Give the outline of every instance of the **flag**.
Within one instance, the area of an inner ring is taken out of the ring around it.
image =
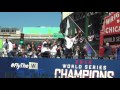
[[[89,54],[91,56],[93,52],[92,48],[91,48],[87,42],[86,41],[85,48],[86,46],[86,51],[89,57]]]
[[[89,42],[93,41],[94,37],[94,35],[90,35],[89,37],[88,35],[88,41],[91,41]]]
[[[74,37],[76,33],[77,32],[78,34],[77,29],[78,31],[78,28],[74,22],[75,21],[70,20],[72,19],[68,17],[68,21],[67,19],[68,23],[67,21],[69,29],[68,30],[68,34],[73,36]]]
[[[70,23],[68,18],[67,20],[67,24],[65,33],[66,37],[68,35],[68,31],[70,27]]]
[[[77,29],[75,27],[75,33],[78,33]]]
[[[80,43],[83,43],[84,39],[83,37],[79,37],[81,38],[79,39]]]

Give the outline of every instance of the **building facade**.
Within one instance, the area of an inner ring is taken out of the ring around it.
[[[7,35],[16,34],[20,34],[21,32],[22,31],[18,28],[13,28],[1,27],[0,30],[0,35]]]
[[[60,25],[61,33],[67,34],[68,36],[71,35],[74,37],[78,32],[78,30],[82,31],[82,37],[84,37],[84,38],[95,51],[96,52],[98,53],[99,51],[99,43],[100,31],[102,28],[103,21],[105,16],[106,16],[110,13],[106,12],[67,12],[69,13],[65,12],[65,14],[63,11],[62,16],[62,20]],[[82,49],[86,42],[83,42],[78,44],[80,47]],[[92,35],[94,35],[94,39],[90,41],[89,42],[89,37]],[[64,41],[63,43],[65,43]]]

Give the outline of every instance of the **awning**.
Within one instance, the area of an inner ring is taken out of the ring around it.
[[[62,33],[54,33],[53,36],[53,38],[64,38],[64,37]]]

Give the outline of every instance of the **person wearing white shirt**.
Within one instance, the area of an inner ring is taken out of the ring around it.
[[[8,42],[9,46],[9,47],[8,51],[9,49],[8,53],[9,52],[13,51],[13,43],[12,45],[11,41]]]
[[[11,57],[13,53],[13,45],[11,41],[9,39],[8,43],[9,47],[8,48],[8,57]]]
[[[49,58],[50,56],[50,50],[47,44],[45,44],[44,46],[43,44],[41,51],[42,57]]]
[[[9,45],[8,44],[8,40],[6,39],[7,40],[3,42],[3,57],[8,57],[8,51]]]
[[[49,40],[47,39],[43,41],[42,46],[42,47],[46,44],[48,44]]]
[[[54,45],[51,50],[51,54],[52,58],[56,56],[57,50],[57,45]]]
[[[46,47],[42,47],[41,53],[43,53],[49,51],[51,51]]]
[[[47,39],[42,42],[41,51],[43,54],[46,50],[45,44],[46,45],[47,45],[49,40]]]
[[[67,37],[63,34],[65,37],[66,43],[65,47],[66,45],[66,58],[72,58],[72,49],[75,39],[79,36],[80,32],[76,35],[76,36],[72,38],[72,36]]]

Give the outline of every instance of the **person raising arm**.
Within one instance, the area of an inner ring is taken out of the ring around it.
[[[66,45],[66,58],[70,58],[69,57],[71,58],[72,54],[72,50],[73,44],[76,38],[79,36],[80,32],[79,30],[79,32],[76,36],[72,38],[71,34],[69,37],[68,37],[63,34],[63,36],[65,36],[66,43],[65,47]]]

